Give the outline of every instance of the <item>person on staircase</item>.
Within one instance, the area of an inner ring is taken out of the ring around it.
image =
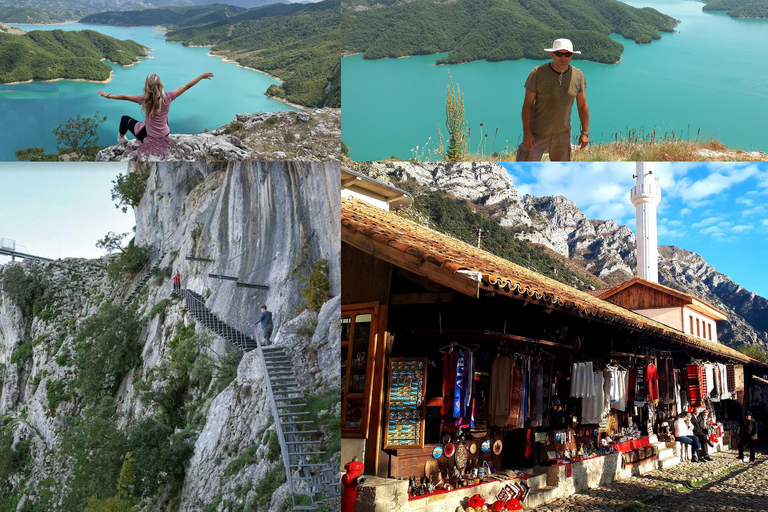
[[[273,327],[272,312],[268,311],[266,305],[262,305],[260,314],[256,321],[257,325],[261,324],[261,326],[265,342],[263,346],[268,346],[272,344],[270,339],[273,331]]]
[[[682,444],[692,445],[691,462],[699,462],[698,453],[702,448],[699,439],[693,435],[693,429],[689,423],[690,413],[686,412],[683,412],[674,423],[674,428],[676,441],[681,442],[681,449],[685,449]]]
[[[181,291],[181,276],[179,271],[177,269],[177,271],[173,278],[173,287],[174,295],[179,295]]]
[[[704,417],[702,414],[702,408],[695,408],[693,412],[693,417],[691,421],[693,429],[693,435],[699,439],[702,449],[701,459],[707,461],[712,461],[712,460],[708,453],[709,446],[708,441],[707,428]]]

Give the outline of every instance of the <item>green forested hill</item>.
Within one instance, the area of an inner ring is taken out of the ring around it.
[[[124,26],[134,26],[157,25],[183,27],[199,24],[228,20],[243,12],[244,8],[221,4],[199,6],[167,7],[134,11],[110,11],[89,15],[79,21],[83,23],[102,24]]]
[[[431,0],[398,1],[389,6],[369,7],[365,0],[354,0],[356,5],[345,5],[343,12],[343,49],[347,52],[363,52],[365,58],[372,59],[444,52],[451,53],[437,62],[442,64],[466,62],[482,59],[495,61],[525,58],[542,59],[549,57],[542,49],[549,47],[554,39],[564,37],[571,39],[582,54],[576,58],[612,64],[620,59],[624,46],[608,37],[614,32],[640,43],[647,43],[660,38],[660,31],[671,31],[678,21],[651,8],[635,8],[616,0],[461,0],[437,3]]]
[[[746,18],[764,18],[768,17],[768,0],[704,0],[706,5],[702,9],[706,11],[727,11],[728,16]]]
[[[186,45],[210,45],[214,53],[228,57],[245,66],[265,71],[284,80],[281,87],[270,87],[270,94],[304,105],[314,107],[326,106],[340,107],[340,93],[341,11],[339,0],[325,0],[314,4],[271,5],[245,11],[230,21],[205,24],[172,31],[167,34],[168,41],[179,41]]]
[[[139,57],[147,55],[148,49],[131,40],[123,41],[90,30],[80,31],[32,31],[22,35],[0,33],[0,82],[8,82],[32,80],[71,79],[105,80],[110,77],[111,68],[100,60],[104,59],[122,65],[127,65],[138,61]]]
[[[0,22],[9,23],[19,23],[24,24],[28,23],[43,24],[55,23],[68,20],[67,18],[59,14],[40,9],[17,6],[5,5],[0,5]]]

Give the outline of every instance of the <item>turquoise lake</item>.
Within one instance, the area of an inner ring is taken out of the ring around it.
[[[163,34],[153,27],[119,27],[71,23],[67,24],[39,26],[11,24],[25,30],[78,30],[91,29],[119,39],[131,39],[152,49],[149,59],[141,59],[140,63],[129,67],[122,67],[106,62],[115,70],[110,83],[95,83],[72,81],[36,82],[21,84],[0,84],[0,125],[5,128],[0,144],[0,160],[17,160],[13,151],[24,148],[44,146],[47,152],[56,152],[53,128],[78,114],[90,117],[97,111],[109,118],[99,129],[100,144],[115,144],[121,115],[127,115],[143,121],[143,114],[137,104],[124,101],[107,100],[97,94],[98,89],[114,94],[141,94],[145,77],[151,73],[159,74],[167,90],[178,88],[204,72],[214,72],[212,80],[203,80],[173,103],[170,110],[169,123],[172,133],[196,133],[217,128],[231,121],[237,113],[267,112],[294,109],[286,104],[266,97],[264,93],[269,86],[279,82],[265,74],[250,70],[208,55],[209,48],[187,48],[178,43],[166,43]]]
[[[695,138],[698,131],[733,148],[768,151],[768,74],[762,54],[768,46],[768,19],[732,19],[724,13],[704,13],[699,1],[648,0],[640,2],[626,2],[637,7],[649,6],[681,20],[676,33],[662,33],[662,39],[643,46],[614,35],[625,47],[620,64],[609,65],[574,60],[574,65],[584,71],[588,83],[587,96],[591,119],[590,126],[592,143],[610,141],[613,135],[634,130],[662,134],[674,131],[679,136]],[[433,65],[440,55],[364,61],[361,54],[342,58],[342,95],[343,117],[342,137],[354,160],[376,160],[393,156],[400,158],[424,158],[428,151],[436,146],[438,125],[445,139],[445,104],[449,73],[464,95],[466,118],[471,131],[471,152],[477,152],[482,138],[486,153],[516,147],[522,140],[521,110],[524,93],[523,84],[531,68],[546,61],[524,60],[492,63],[485,61],[446,66]],[[574,108],[572,123],[578,130],[578,116]]]

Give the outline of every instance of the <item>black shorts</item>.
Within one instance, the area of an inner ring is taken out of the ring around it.
[[[119,130],[120,134],[124,134],[130,131],[139,141],[143,141],[147,134],[146,128],[145,126],[136,134],[135,127],[138,121],[134,119],[129,116],[122,116]]]

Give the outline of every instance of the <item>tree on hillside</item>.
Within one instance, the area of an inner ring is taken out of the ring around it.
[[[107,120],[106,116],[100,118],[97,110],[93,117],[83,117],[79,114],[74,118],[70,117],[64,124],[60,123],[53,131],[60,154],[74,153],[79,161],[85,159],[91,160],[95,159],[96,154],[100,148],[99,144],[98,129],[99,125]]]

